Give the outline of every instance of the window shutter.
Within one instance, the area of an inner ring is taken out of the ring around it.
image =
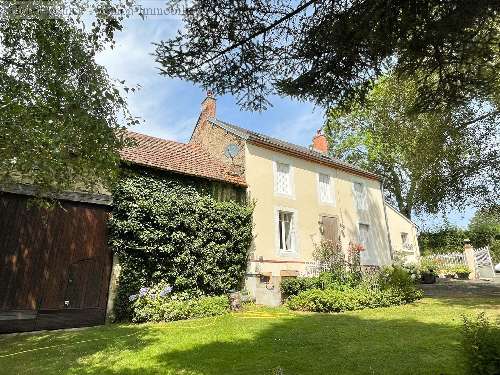
[[[277,183],[276,190],[277,192],[283,194],[291,194],[290,168],[291,167],[287,164],[276,162],[276,185]]]
[[[332,198],[331,179],[329,175],[320,173],[319,176],[319,189],[320,201],[322,202],[326,202],[330,203],[334,200]]]
[[[354,182],[353,185],[353,192],[357,208],[361,210],[363,210],[367,209],[367,195],[366,188],[364,184],[358,182]]]

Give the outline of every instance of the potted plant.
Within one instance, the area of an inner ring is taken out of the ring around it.
[[[434,259],[427,257],[422,257],[420,261],[420,266],[421,282],[425,284],[432,284],[436,282],[437,276],[436,269],[438,268],[438,264],[436,263]]]
[[[465,265],[458,265],[454,267],[454,271],[457,276],[457,278],[461,280],[465,280],[469,279],[469,274],[470,276],[471,270]]]

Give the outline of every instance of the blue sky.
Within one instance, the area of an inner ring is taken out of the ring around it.
[[[97,57],[97,61],[106,67],[111,77],[126,81],[129,86],[140,84],[142,88],[137,92],[128,96],[129,108],[134,115],[143,118],[143,123],[131,130],[176,141],[185,142],[189,139],[200,110],[200,104],[205,96],[205,92],[191,83],[158,75],[158,67],[151,54],[154,50],[152,43],[173,36],[181,25],[180,20],[174,16],[151,16],[143,20],[138,16],[133,16],[125,22],[124,31],[117,35],[115,48],[103,52]],[[261,113],[241,111],[232,95],[217,97],[217,117],[225,121],[297,144],[308,146],[317,129],[321,128],[324,118],[324,111],[320,108],[308,103],[277,97],[272,98],[273,107]],[[452,212],[447,215],[450,223],[461,226],[465,226],[474,212],[472,207],[462,213]],[[433,217],[415,218],[416,223],[422,228],[440,225],[443,221],[442,214]]]

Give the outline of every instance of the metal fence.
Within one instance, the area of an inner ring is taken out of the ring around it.
[[[321,275],[319,274],[321,273],[329,270],[329,268],[327,264],[315,261],[308,261],[310,262],[305,262],[305,271],[303,275],[304,276],[309,277],[313,277]]]

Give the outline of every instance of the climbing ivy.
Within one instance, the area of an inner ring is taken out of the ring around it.
[[[110,245],[119,258],[122,269],[119,280],[119,286],[115,304],[115,316],[120,321],[130,317],[130,305],[129,296],[140,288],[165,280],[178,292],[186,291],[195,295],[218,295],[240,286],[247,266],[248,251],[252,238],[252,207],[241,200],[221,201],[214,198],[213,191],[213,184],[199,180],[173,175],[160,174],[152,172],[126,171],[113,192],[113,213],[110,223]]]

